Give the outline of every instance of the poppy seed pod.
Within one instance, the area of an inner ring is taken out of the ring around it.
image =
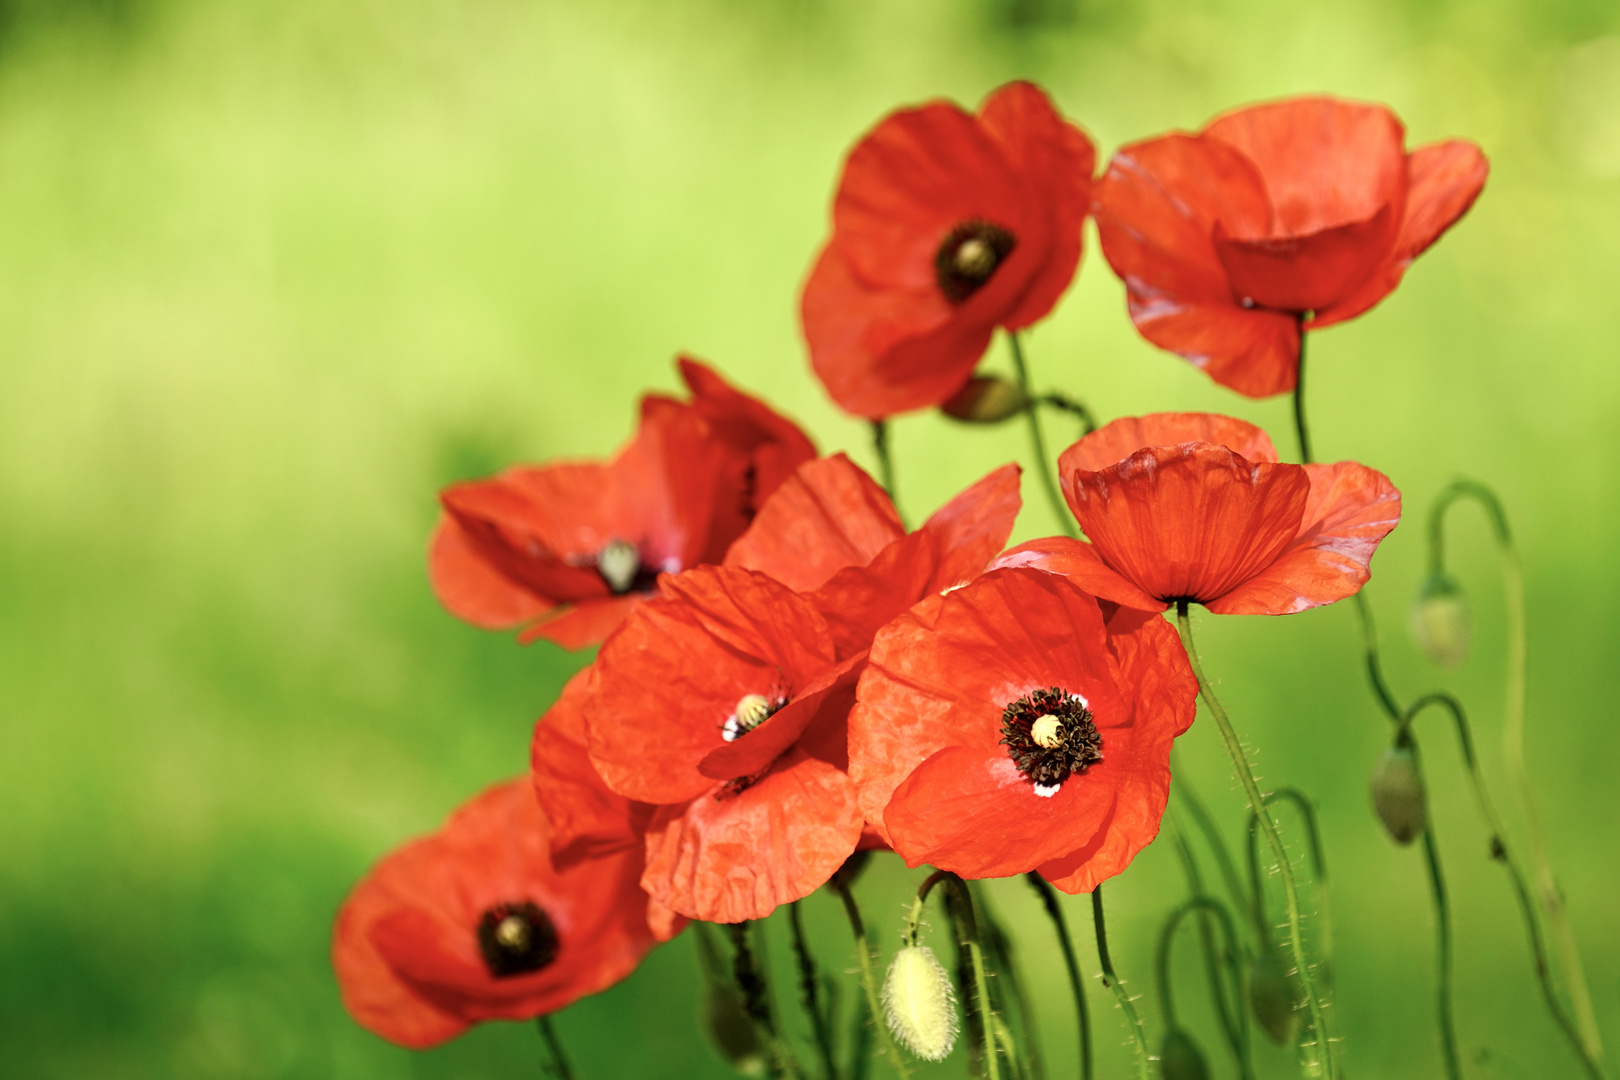
[[[1414,642],[1434,663],[1447,668],[1455,668],[1461,665],[1468,653],[1471,637],[1471,618],[1466,594],[1456,581],[1443,573],[1435,573],[1425,579],[1413,608],[1410,627]]]
[[[1024,411],[1029,407],[1030,399],[1020,386],[997,376],[976,375],[940,406],[942,412],[956,420],[969,423],[988,424],[999,423]]]
[[[949,976],[928,947],[908,944],[897,952],[889,968],[882,992],[882,1002],[887,1023],[896,1040],[918,1057],[931,1061],[943,1060],[953,1048],[958,1029],[955,996]]]
[[[702,1001],[701,1024],[713,1047],[736,1071],[749,1076],[762,1076],[765,1071],[765,1053],[756,1029],[736,991],[727,985],[710,983],[705,989]]]
[[[1179,1028],[1173,1028],[1166,1036],[1161,1048],[1160,1061],[1160,1072],[1164,1080],[1209,1080],[1210,1070],[1199,1048],[1187,1032]]]
[[[1294,1028],[1299,996],[1275,948],[1263,948],[1251,966],[1248,990],[1251,1009],[1255,1018],[1273,1041],[1279,1045],[1286,1044],[1291,1038]]]
[[[1398,845],[1409,845],[1424,829],[1426,817],[1426,795],[1422,775],[1414,753],[1409,746],[1395,745],[1384,751],[1375,767],[1370,786],[1374,808],[1381,822]]]

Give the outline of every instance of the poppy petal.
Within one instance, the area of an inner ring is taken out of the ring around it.
[[[757,783],[733,794],[723,787],[700,795],[688,803],[660,807],[647,831],[647,862],[641,884],[658,902],[689,917],[727,924],[765,917],[779,905],[804,897],[826,882],[854,850],[864,826],[848,776],[843,771],[794,749]]]
[[[455,518],[443,513],[434,531],[429,550],[429,574],[435,596],[452,615],[483,629],[503,630],[529,622],[552,607],[553,603],[519,584],[492,566]]]
[[[586,859],[637,847],[652,809],[611,792],[603,783],[589,760],[582,707],[594,689],[595,669],[591,666],[575,674],[565,685],[558,699],[536,725],[531,745],[531,775],[537,799],[551,827],[550,837],[552,862],[562,869]]]
[[[1060,474],[1078,470],[1097,471],[1123,461],[1142,448],[1204,442],[1226,447],[1251,462],[1275,462],[1279,459],[1269,436],[1260,428],[1241,420],[1220,414],[1189,412],[1166,412],[1116,419],[1086,435],[1062,452],[1058,461]]]
[[[1399,492],[1383,474],[1351,461],[1332,464],[1303,466],[1311,484],[1298,535],[1270,566],[1223,596],[1207,602],[1210,611],[1222,614],[1287,614],[1334,602],[1354,594],[1370,577],[1369,563],[1379,543],[1399,522],[1401,503]]]
[[[676,359],[681,375],[693,396],[692,407],[707,420],[717,435],[735,449],[748,456],[751,468],[751,481],[745,494],[750,509],[755,511],[799,465],[818,456],[814,444],[798,425],[776,412],[762,401],[734,388],[711,367],[690,356],[682,355]]]
[[[1213,241],[1232,287],[1244,306],[1254,305],[1283,312],[1306,312],[1330,307],[1368,280],[1388,255],[1397,219],[1395,207],[1384,205],[1367,218],[1300,236],[1263,237],[1249,239],[1230,237],[1218,224]]]
[[[983,572],[993,557],[1005,547],[1022,505],[1020,491],[1021,468],[1015,464],[1009,464],[994,471],[964,490],[929,518],[920,531],[932,532],[939,538],[941,557],[930,585],[930,591],[942,590],[969,580]]]
[[[1300,335],[1299,319],[1292,314],[1219,302],[1184,302],[1172,297],[1130,290],[1128,294],[1129,313],[1140,334],[1151,343],[1178,354],[1220,384],[1251,398],[1262,398],[1291,391],[1297,382]]]
[[[811,725],[823,720],[842,721],[853,704],[855,686],[866,658],[864,654],[851,657],[827,672],[794,696],[792,701],[751,731],[710,751],[698,764],[698,771],[711,779],[725,780],[751,777],[761,772],[793,745]]]
[[[1117,604],[1148,611],[1163,611],[1166,603],[1147,594],[1128,579],[1105,564],[1090,543],[1065,537],[1049,537],[1030,541],[1006,551],[993,562],[991,569],[1027,568],[1063,576],[1084,591]]]
[[[726,554],[725,565],[759,571],[800,592],[813,591],[846,566],[864,566],[888,545],[906,535],[891,500],[879,485],[842,453],[803,464],[764,505],[747,532],[734,543]]]
[[[645,597],[640,595],[625,595],[584,601],[551,608],[519,634],[519,642],[526,644],[543,639],[570,650],[577,650],[603,641]]]

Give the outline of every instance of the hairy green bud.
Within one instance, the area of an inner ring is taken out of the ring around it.
[[[1170,1030],[1163,1041],[1160,1055],[1162,1080],[1209,1080],[1211,1073],[1202,1053],[1190,1035],[1180,1027]]]
[[[1248,990],[1251,1009],[1256,1020],[1276,1044],[1284,1045],[1291,1041],[1300,997],[1275,948],[1263,948],[1251,966]]]
[[[962,422],[986,424],[999,423],[1029,408],[1029,399],[1021,387],[997,376],[975,375],[955,394],[939,407],[947,415]]]
[[[1430,575],[1424,582],[1413,608],[1411,619],[1411,631],[1414,642],[1434,663],[1447,668],[1456,668],[1462,664],[1468,654],[1471,637],[1471,617],[1466,595],[1458,583],[1443,573]]]
[[[1419,765],[1411,747],[1396,745],[1385,750],[1374,768],[1370,786],[1374,809],[1390,836],[1397,844],[1408,845],[1422,833],[1426,822],[1426,796],[1424,783]]]
[[[897,952],[889,968],[882,991],[882,1003],[887,1023],[896,1040],[918,1057],[930,1061],[943,1060],[953,1048],[958,1029],[955,995],[951,980],[930,949],[919,945],[907,945]]]

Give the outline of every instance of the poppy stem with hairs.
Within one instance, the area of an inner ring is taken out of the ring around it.
[[[1503,736],[1504,755],[1512,791],[1528,826],[1530,861],[1537,895],[1550,927],[1586,1056],[1597,1060],[1602,1054],[1601,1041],[1579,953],[1547,851],[1545,832],[1526,766],[1525,731],[1527,708],[1527,643],[1526,602],[1523,575],[1502,501],[1488,485],[1464,478],[1450,483],[1436,498],[1429,515],[1430,573],[1439,577],[1444,572],[1444,518],[1448,509],[1461,498],[1473,499],[1487,511],[1500,554],[1508,624]]]
[[[1170,971],[1171,963],[1171,951],[1176,931],[1184,918],[1195,911],[1205,917],[1214,916],[1222,929],[1229,951],[1236,950],[1236,931],[1230,915],[1218,901],[1206,896],[1194,896],[1178,907],[1171,915],[1161,930],[1156,957],[1157,986],[1168,1029],[1174,1030],[1179,1027],[1175,1011]],[[1224,1010],[1225,989],[1217,986],[1218,1000]],[[1235,980],[1236,992],[1241,996],[1242,980]]]
[[[838,1073],[834,1056],[830,1027],[830,1018],[824,1013],[820,998],[818,973],[805,937],[798,900],[788,905],[795,957],[800,977],[801,1003],[808,1016],[827,1080],[836,1080]]]
[[[1084,985],[1070,933],[1055,890],[1037,871],[1030,871],[1024,876],[1040,897],[1044,908],[1055,929],[1062,951],[1077,1012],[1080,1047],[1080,1070],[1083,1080],[1094,1080],[1094,1060],[1090,1016],[1084,992]]]
[[[1242,992],[1244,981],[1243,951],[1240,938],[1232,927],[1231,915],[1222,906],[1222,916],[1227,926],[1225,975],[1215,946],[1213,921],[1208,909],[1200,912],[1198,930],[1212,999],[1237,1070],[1242,1080],[1253,1080],[1253,1071],[1247,1050],[1247,1033]],[[1219,903],[1205,893],[1197,863],[1179,820],[1172,814],[1170,818],[1172,834],[1188,879],[1190,899],[1202,898],[1213,904]],[[1227,976],[1234,993],[1231,1003],[1227,997]]]
[[[1241,743],[1224,709],[1213,693],[1202,671],[1192,636],[1188,600],[1177,600],[1177,622],[1183,644],[1202,696],[1216,722],[1252,809],[1277,865],[1284,889],[1288,928],[1288,943],[1298,975],[1305,990],[1314,1042],[1302,1045],[1313,1064],[1331,1080],[1337,1073],[1320,997],[1305,953],[1298,890],[1290,862],[1275,821],[1260,790]]]
[[[1296,376],[1296,383],[1293,394],[1293,410],[1302,463],[1309,464],[1313,461],[1305,412],[1304,400],[1306,345],[1305,314],[1301,313],[1298,317],[1298,337],[1299,341]]]
[[[1095,934],[1104,984],[1114,995],[1120,1008],[1125,1013],[1137,1052],[1136,1056],[1139,1075],[1144,1080],[1149,1078],[1149,1051],[1143,1024],[1133,1002],[1114,969],[1108,947],[1102,891],[1100,882],[1092,891],[1091,898]]]
[[[1435,692],[1419,698],[1401,715],[1395,741],[1416,747],[1416,740],[1411,728],[1418,716],[1428,708],[1438,706],[1446,710],[1453,719],[1459,743],[1459,748],[1481,818],[1488,831],[1491,856],[1507,868],[1526,928],[1538,982],[1546,1004],[1556,1023],[1579,1058],[1590,1080],[1604,1080],[1604,1074],[1595,1055],[1590,1053],[1574,1021],[1564,1009],[1553,984],[1547,951],[1536,916],[1536,910],[1526,875],[1507,844],[1506,835],[1483,780],[1474,750],[1470,725],[1461,702],[1447,692]]]
[[[874,451],[878,460],[881,482],[904,526],[904,515],[900,510],[893,462],[889,439],[889,427],[887,419],[875,419],[870,422]]]
[[[1078,538],[1078,528],[1059,491],[1053,472],[1053,462],[1049,459],[1038,411],[1038,401],[1032,390],[1027,365],[1017,332],[1008,331],[1007,336],[1019,385],[1028,402],[1025,411],[1029,426],[1036,470],[1041,479],[1042,485],[1060,527],[1072,538]]]
[[[573,1075],[551,1021],[550,1017],[547,1013],[536,1018],[537,1029],[546,1046],[550,1060],[541,1064],[545,1073],[559,1080],[572,1080]]]
[[[757,964],[749,937],[750,924],[745,921],[727,925],[733,945],[733,974],[746,1011],[767,1051],[767,1067],[772,1078],[799,1078],[801,1071],[791,1049],[778,1033],[772,1012],[766,984]]]
[[[904,1078],[909,1077],[909,1071],[887,1026],[883,1021],[884,1013],[880,1005],[872,961],[872,955],[863,919],[848,885],[835,876],[827,883],[842,900],[856,943],[862,985],[871,1022],[878,1029],[885,1053],[898,1076]]]
[[[957,927],[959,942],[967,948],[974,980],[974,1004],[981,1021],[986,1080],[999,1080],[999,1066],[994,1025],[984,961],[971,893],[962,879],[950,871],[936,870],[919,888],[910,913],[907,935],[908,944],[917,944],[917,927],[924,904],[935,885],[943,883],[954,900],[953,921]]]

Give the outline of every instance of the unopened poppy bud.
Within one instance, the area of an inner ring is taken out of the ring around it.
[[[1274,948],[1263,948],[1251,968],[1248,988],[1251,1009],[1255,1018],[1275,1043],[1282,1045],[1290,1040],[1296,1019],[1298,996],[1280,957]]]
[[[941,410],[947,415],[962,422],[988,424],[1001,422],[1027,409],[1030,399],[1018,385],[996,376],[975,375],[959,391],[941,405]]]
[[[705,988],[701,1017],[703,1029],[717,1052],[737,1071],[749,1076],[762,1076],[765,1071],[766,1060],[764,1047],[739,995],[728,985],[712,983]]]
[[[1210,1072],[1203,1055],[1188,1033],[1179,1028],[1174,1028],[1165,1036],[1160,1055],[1162,1080],[1209,1080]]]
[[[1424,830],[1426,819],[1426,792],[1419,765],[1410,747],[1396,745],[1387,749],[1380,758],[1373,772],[1370,785],[1373,804],[1378,817],[1394,841],[1402,845],[1410,844]]]
[[[1455,580],[1442,573],[1430,575],[1424,582],[1412,612],[1411,631],[1415,643],[1436,664],[1450,669],[1460,666],[1468,653],[1471,636],[1471,618],[1466,594]]]
[[[953,1048],[958,1029],[954,990],[949,977],[930,949],[919,945],[907,945],[897,952],[889,968],[883,989],[882,1000],[887,1023],[896,1040],[918,1057],[930,1061],[943,1060]]]

